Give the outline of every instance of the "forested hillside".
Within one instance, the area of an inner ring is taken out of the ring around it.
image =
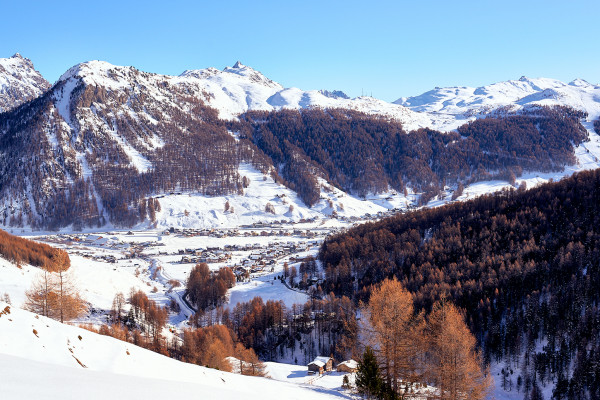
[[[319,199],[318,183],[311,177],[316,169],[341,189],[364,196],[369,193],[379,193],[391,188],[402,192],[407,188],[423,193],[422,204],[438,194],[447,185],[464,184],[497,178],[512,181],[524,171],[556,171],[576,162],[573,146],[587,139],[587,132],[579,122],[586,114],[564,107],[537,107],[517,114],[500,115],[477,120],[460,127],[457,132],[444,133],[428,129],[422,129],[406,133],[400,123],[381,116],[373,116],[350,110],[335,109],[285,110],[274,112],[250,112],[243,115],[249,126],[241,125],[242,137],[249,139],[273,160],[274,165],[281,167],[283,176],[310,206]]]
[[[377,222],[364,224],[326,240],[319,255],[326,272],[325,290],[363,300],[367,300],[374,284],[394,275],[414,296],[416,310],[429,309],[437,299],[448,298],[466,310],[471,330],[475,333],[488,361],[504,362],[506,374],[503,384],[508,389],[528,393],[536,386],[555,382],[554,399],[575,399],[598,398],[600,394],[600,314],[598,307],[600,291],[600,170],[595,170],[527,191],[507,191],[495,196],[486,196],[472,201],[408,213]]]

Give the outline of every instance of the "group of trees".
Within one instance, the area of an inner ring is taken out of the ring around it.
[[[230,267],[221,268],[216,272],[211,272],[206,263],[200,263],[192,269],[188,278],[186,287],[187,291],[187,296],[190,302],[200,310],[204,310],[209,307],[215,307],[221,304],[225,298],[227,290],[235,286],[236,278]]]
[[[148,297],[143,291],[132,288],[127,299],[121,292],[115,295],[110,313],[110,323],[102,325],[97,329],[89,326],[83,327],[98,333],[113,337],[183,361],[226,371],[234,371],[245,375],[264,376],[265,370],[264,363],[260,362],[255,352],[250,348],[245,347],[231,328],[217,323],[199,327],[197,323],[191,328],[184,330],[182,336],[172,335],[170,339],[165,334],[165,330],[168,319],[168,308],[162,307]],[[198,322],[198,315],[191,320]]]
[[[23,264],[28,264],[38,267],[44,267],[50,270],[59,269],[68,269],[70,266],[70,259],[67,253],[63,250],[58,249],[48,245],[12,235],[0,229],[0,255],[4,258],[18,265]]]
[[[63,322],[77,317],[84,313],[87,308],[86,304],[80,296],[69,272],[70,265],[70,258],[65,251],[40,243],[9,234],[4,231],[0,230],[0,256],[14,263],[20,268],[22,264],[28,264],[40,268],[40,272],[33,283],[31,288],[26,292],[25,308],[40,315],[46,316]]]
[[[589,171],[526,191],[509,191],[439,208],[417,211],[362,225],[326,240],[319,255],[328,273],[324,289],[367,301],[376,283],[395,276],[413,296],[415,309],[429,311],[440,298],[446,298],[466,311],[466,320],[482,347],[484,360],[505,363],[505,387],[528,395],[551,380],[557,382],[554,395],[558,399],[594,398],[600,395],[600,374],[599,365],[600,331],[596,328],[600,315],[597,300],[600,296],[600,212],[597,206],[600,202],[600,171]]]
[[[50,258],[45,260],[41,267],[41,271],[26,294],[26,299],[24,308],[37,314],[49,317],[63,322],[77,318],[87,311],[87,304],[81,297],[72,276],[69,272],[70,264],[70,260],[68,254],[62,250],[49,248],[52,249]]]
[[[275,360],[285,357],[293,357],[298,363],[308,363],[318,355],[333,354],[342,360],[353,356],[358,337],[358,324],[355,305],[346,297],[338,298],[332,295],[319,299],[312,299],[303,305],[297,304],[287,308],[282,301],[269,300],[265,303],[259,296],[248,302],[239,303],[232,309],[219,307],[199,314],[193,317],[194,325],[204,327],[221,324],[227,327],[245,347],[253,349],[262,359]]]
[[[164,355],[179,358],[179,344],[176,339],[170,341],[163,335],[168,319],[168,309],[158,304],[139,289],[131,288],[128,298],[122,293],[118,293],[114,296],[112,307],[109,314],[110,318],[109,322],[97,328],[84,324],[82,327],[91,331],[125,341]]]
[[[183,334],[183,342],[181,348],[182,360],[188,362],[213,368],[226,371],[234,371],[244,375],[261,376],[265,376],[265,366],[258,358],[255,352],[250,348],[245,347],[241,342],[237,341],[235,334],[229,328],[224,325],[217,324],[205,327],[201,327],[185,330]]]
[[[482,358],[476,349],[476,340],[466,325],[463,314],[452,304],[443,300],[436,302],[428,316],[423,311],[415,313],[412,295],[396,280],[385,280],[373,290],[364,311],[369,323],[364,336],[371,342],[365,351],[357,376],[357,387],[361,392],[381,398],[410,398],[422,396],[425,391],[433,398],[450,400],[462,398],[475,400],[486,398],[491,386],[491,377],[483,368]],[[427,383],[435,388],[428,389]]]

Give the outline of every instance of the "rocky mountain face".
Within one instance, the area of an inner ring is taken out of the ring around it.
[[[173,191],[198,191],[205,194],[240,192],[242,179],[238,176],[239,148],[216,112],[203,104],[204,94],[192,85],[181,84],[177,78],[145,73],[130,67],[115,67],[107,63],[96,61],[78,65],[70,69],[44,94],[33,101],[0,116],[0,171],[0,195],[4,202],[3,224],[39,224],[51,228],[73,224],[77,226],[103,225],[108,219],[129,227],[145,217],[154,204],[141,201],[148,195]]]
[[[17,53],[13,56],[9,58],[0,58],[0,113],[5,112],[16,107],[21,104],[39,96],[51,86],[34,67],[31,61]]]
[[[159,75],[97,61],[82,63],[66,71],[51,88],[32,67],[31,62],[18,56],[0,61],[0,66],[10,65],[10,71],[21,71],[20,75],[0,73],[0,83],[9,74],[22,94],[11,97],[2,92],[0,103],[13,105],[0,115],[0,225],[57,229],[62,227],[133,226],[144,221],[153,222],[161,207],[157,198],[185,192],[208,196],[242,196],[250,182],[244,174],[248,164],[276,183],[295,190],[308,208],[323,199],[323,182],[354,195],[394,192],[398,196],[418,195],[424,201],[465,184],[495,178],[513,180],[525,170],[556,171],[577,161],[574,148],[587,139],[588,132],[581,124],[597,104],[594,85],[581,83],[553,89],[571,94],[554,103],[538,99],[545,86],[528,82],[515,85],[520,92],[493,102],[490,93],[508,92],[501,88],[458,91],[462,100],[451,97],[449,88],[393,104],[368,97],[350,99],[342,92],[310,91],[284,87],[240,62],[221,71],[213,68],[186,71],[178,76]],[[544,108],[539,106],[565,103],[574,108]],[[470,123],[449,134],[432,129],[454,128]],[[492,118],[473,122],[487,112]],[[573,104],[580,97],[582,105]]]

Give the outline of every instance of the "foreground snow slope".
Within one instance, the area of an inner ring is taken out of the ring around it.
[[[268,379],[242,376],[218,371],[177,361],[115,339],[95,334],[79,328],[60,323],[10,306],[10,313],[0,316],[0,390],[3,398],[18,399],[76,399],[143,398],[148,400],[182,396],[198,398],[244,399],[327,399],[333,397],[334,392],[316,391],[309,388]],[[7,304],[0,301],[0,310],[4,310]]]

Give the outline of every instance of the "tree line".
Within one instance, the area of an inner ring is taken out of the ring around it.
[[[70,266],[70,259],[67,252],[42,243],[12,235],[0,229],[0,255],[4,258],[18,265],[27,264],[38,267],[45,267],[50,270],[66,268],[67,270]]]

